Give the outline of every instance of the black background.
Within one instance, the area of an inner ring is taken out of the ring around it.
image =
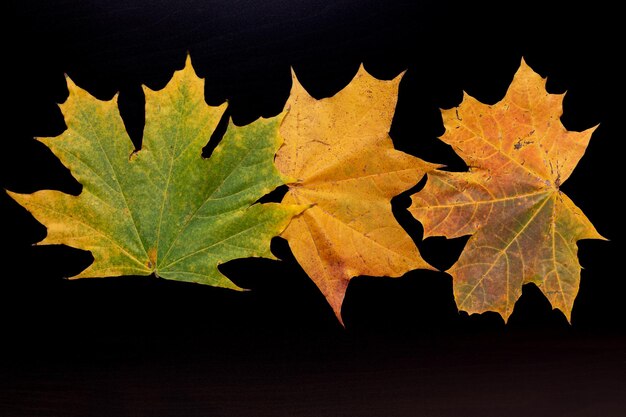
[[[319,292],[300,268],[282,239],[274,239],[272,249],[282,262],[252,259],[229,262],[220,269],[239,285],[253,290],[244,293],[142,277],[66,281],[91,261],[90,253],[61,246],[31,246],[45,236],[45,229],[5,194],[0,194],[0,323],[1,327],[0,414],[10,416],[464,416],[518,415],[551,416],[619,416],[626,410],[626,336],[623,303],[626,285],[621,272],[623,216],[616,199],[623,191],[621,145],[624,96],[620,13],[597,2],[581,5],[531,1],[515,3],[376,1],[104,1],[10,1],[4,45],[3,117],[0,154],[0,186],[11,191],[26,192],[49,188],[78,195],[80,186],[48,150],[32,137],[57,135],[65,128],[58,104],[67,97],[64,72],[99,99],[111,99],[118,91],[120,110],[135,144],[140,147],[143,118],[142,84],[161,89],[190,52],[196,72],[206,79],[206,100],[213,105],[229,100],[229,113],[237,125],[280,113],[290,90],[292,66],[307,90],[317,98],[332,96],[349,82],[361,62],[376,77],[390,79],[405,69],[391,135],[397,148],[458,170],[464,165],[436,138],[444,132],[439,111],[459,104],[463,90],[487,104],[501,99],[522,58],[547,80],[548,92],[565,93],[563,124],[570,130],[582,130],[600,123],[582,160],[562,189],[579,205],[609,242],[580,241],[579,256],[584,268],[570,326],[533,285],[527,285],[507,324],[495,313],[469,316],[455,308],[450,275],[416,270],[398,279],[363,277],[352,280],[343,306],[344,330]],[[406,212],[410,192],[393,199],[395,215],[416,241],[424,257],[444,269],[454,261],[465,240],[421,239],[422,227]],[[219,139],[219,132],[207,140],[210,149]]]

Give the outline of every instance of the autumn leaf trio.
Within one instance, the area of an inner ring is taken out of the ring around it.
[[[467,95],[457,108],[442,111],[445,133],[442,137],[471,168],[468,172],[450,172],[437,165],[395,149],[388,133],[395,110],[401,75],[390,81],[376,80],[361,67],[351,83],[333,97],[316,101],[293,76],[293,87],[282,114],[241,127],[231,124],[208,160],[201,157],[202,149],[224,113],[226,104],[216,107],[205,105],[203,81],[195,75],[189,60],[161,92],[144,88],[147,101],[143,148],[135,153],[114,101],[99,101],[68,79],[69,98],[61,107],[68,129],[57,138],[40,138],[84,186],[80,195],[73,196],[50,190],[10,195],[48,228],[47,237],[39,244],[64,244],[92,252],[94,263],[73,278],[155,274],[163,278],[238,289],[217,267],[232,259],[251,257],[274,258],[270,251],[271,237],[285,237],[297,261],[321,291],[341,322],[341,306],[350,280],[359,275],[398,277],[413,269],[431,269],[411,238],[392,215],[391,198],[413,187],[427,174],[426,186],[412,197],[410,212],[424,227],[424,237],[438,235],[450,238],[471,235],[458,261],[447,271],[452,275],[454,294],[459,309],[471,312],[497,311],[507,320],[524,283],[534,282],[552,303],[569,317],[581,278],[576,241],[602,238],[579,208],[559,189],[583,155],[594,129],[571,133],[561,125],[562,95],[547,94],[544,80],[522,61],[503,100],[488,106]],[[283,183],[289,189],[280,204],[254,202]]]

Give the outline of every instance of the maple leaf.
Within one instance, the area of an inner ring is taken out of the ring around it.
[[[471,313],[492,310],[501,313],[505,319],[509,317],[525,283],[533,282],[540,288],[555,308],[559,309],[569,318],[580,280],[580,266],[577,256],[577,241],[583,239],[603,239],[585,215],[560,189],[584,153],[595,127],[579,132],[567,131],[560,121],[563,95],[549,94],[545,88],[545,81],[522,61],[504,98],[494,105],[486,105],[466,94],[459,107],[441,111],[446,131],[440,139],[452,146],[470,167],[469,172],[454,172],[436,171],[429,173],[425,188],[414,195],[409,211],[424,225],[424,236],[442,235],[449,238],[472,235],[460,257],[449,271],[453,278],[454,294],[458,307]]]
[[[231,126],[208,160],[201,156],[202,149],[220,120],[226,106],[210,107],[205,103],[203,82],[195,75],[188,57],[185,68],[177,72],[162,91],[144,90],[146,98],[146,122],[142,149],[134,153],[115,102],[97,100],[68,79],[69,97],[61,107],[68,128],[60,137],[39,139],[50,148],[83,186],[81,195],[73,196],[51,190],[39,191],[30,195],[9,194],[47,227],[48,235],[40,244],[63,244],[90,251],[95,259],[90,266],[78,274],[76,278],[155,274],[163,278],[201,283],[230,288],[238,288],[217,270],[218,264],[241,257],[270,257],[269,240],[282,231],[293,215],[300,212],[302,208],[277,204],[252,204],[259,198],[284,182],[273,164],[274,153],[281,143],[277,133],[281,117],[259,121],[244,127]]]
[[[292,178],[282,203],[308,205],[309,209],[293,219],[281,235],[287,239],[294,256],[328,301],[341,322],[341,307],[349,280],[357,275],[385,276],[396,277],[416,268],[430,268],[420,255],[413,241],[397,222],[392,213],[390,199],[398,194],[414,186],[433,165],[394,149],[392,141],[388,134],[395,108],[400,77],[390,81],[381,81],[372,77],[361,67],[348,86],[331,98],[317,100],[309,95],[294,75],[292,91],[286,105],[287,113],[279,130],[285,141],[277,154],[275,164],[284,175]]]

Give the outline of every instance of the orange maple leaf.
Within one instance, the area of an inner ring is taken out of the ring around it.
[[[385,276],[396,277],[416,268],[431,268],[421,257],[415,244],[392,215],[390,199],[417,184],[426,172],[437,166],[395,149],[388,134],[395,108],[400,77],[390,81],[381,81],[372,77],[361,67],[349,85],[331,98],[317,100],[309,95],[294,75],[292,91],[286,106],[287,112],[280,131],[285,142],[276,155],[276,165],[281,172],[292,179],[282,203],[312,206],[293,220],[281,235],[286,238],[295,257],[326,298],[340,321],[342,304],[349,280],[357,275]]]
[[[459,259],[449,271],[453,278],[454,294],[458,307],[471,313],[489,310],[499,312],[507,320],[525,283],[533,282],[540,288],[555,308],[559,308],[569,319],[573,303],[579,287],[581,265],[578,261],[576,242],[581,239],[603,239],[583,213],[559,188],[567,179],[584,153],[595,127],[579,132],[567,131],[560,121],[563,95],[549,94],[545,88],[545,81],[523,61],[503,99],[494,105],[486,105],[466,94],[459,107],[442,111],[445,129],[441,140],[452,146],[470,167],[469,172],[454,172],[436,171],[429,173],[426,187],[414,196],[410,212],[424,225],[424,237],[439,235],[451,238],[472,234]]]

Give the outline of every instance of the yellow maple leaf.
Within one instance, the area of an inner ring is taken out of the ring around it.
[[[394,149],[392,141],[388,134],[395,108],[400,77],[390,81],[381,81],[372,77],[361,67],[349,85],[331,98],[317,100],[309,95],[294,76],[291,94],[286,105],[287,112],[280,131],[284,141],[276,156],[276,165],[283,174],[292,179],[283,203],[288,204],[311,205],[309,209],[293,220],[281,235],[286,238],[296,259],[319,288],[341,322],[341,307],[349,280],[358,275],[398,277],[413,269],[430,267],[421,257],[415,244],[394,218],[391,208],[391,198],[415,185],[427,171],[437,167],[415,157]]]
[[[454,293],[458,307],[470,313],[492,310],[509,317],[525,283],[533,282],[540,288],[555,308],[559,308],[569,318],[580,280],[580,266],[577,256],[577,241],[581,239],[602,239],[586,216],[560,189],[584,153],[595,127],[579,132],[567,131],[560,121],[563,95],[549,94],[545,88],[545,81],[523,61],[504,98],[494,105],[486,105],[466,94],[459,107],[442,111],[445,133],[440,139],[452,146],[470,167],[469,172],[454,172],[436,171],[429,173],[426,187],[414,196],[410,212],[424,225],[424,236],[442,235],[451,238],[472,234],[459,259],[449,271],[453,278]]]

